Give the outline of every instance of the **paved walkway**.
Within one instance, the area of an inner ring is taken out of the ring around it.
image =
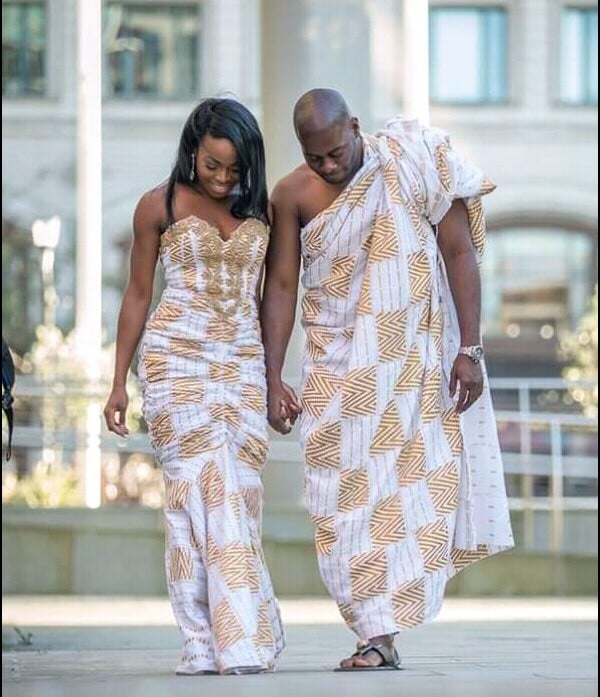
[[[334,604],[324,599],[282,600],[282,613],[289,643],[276,674],[239,677],[178,677],[171,673],[178,659],[179,637],[166,599],[51,597],[10,597],[3,597],[3,696],[8,697],[321,697],[538,697],[577,697],[597,694],[597,604],[595,599],[448,599],[437,621],[402,635],[397,641],[405,670],[374,673],[340,674],[330,670],[352,645],[353,638],[340,621]]]

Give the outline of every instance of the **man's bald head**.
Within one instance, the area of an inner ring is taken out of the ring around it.
[[[352,117],[344,99],[339,92],[329,89],[313,89],[302,96],[294,107],[294,126],[302,149],[306,164],[327,183],[338,186],[348,183],[362,164],[362,143],[358,118]]]
[[[321,132],[330,128],[347,123],[351,118],[348,106],[342,95],[335,90],[318,88],[311,90],[302,95],[294,107],[294,127],[299,137],[308,134]]]

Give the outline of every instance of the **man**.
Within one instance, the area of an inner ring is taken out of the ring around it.
[[[290,388],[281,381],[281,371],[294,319],[300,263],[303,259],[302,319],[306,337],[302,384],[301,440],[306,466],[306,501],[313,521],[321,576],[346,621],[360,639],[357,652],[340,663],[342,671],[398,667],[399,661],[392,636],[433,617],[439,612],[447,580],[470,563],[513,546],[495,424],[482,360],[478,255],[483,249],[484,227],[480,196],[495,188],[474,166],[457,156],[442,133],[396,119],[375,136],[363,134],[339,92],[317,89],[304,94],[295,106],[294,125],[306,162],[278,183],[272,194],[273,221],[261,313],[267,368],[269,421],[275,429],[285,434],[300,412]]]

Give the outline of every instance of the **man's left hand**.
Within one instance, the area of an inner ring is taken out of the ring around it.
[[[469,357],[461,354],[456,357],[452,368],[449,388],[451,397],[454,397],[458,386],[458,397],[456,403],[456,412],[462,413],[472,406],[481,395],[483,391],[483,371],[480,363],[476,363]]]

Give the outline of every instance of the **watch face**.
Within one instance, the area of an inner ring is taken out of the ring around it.
[[[484,354],[482,347],[478,346],[479,347],[475,347],[473,353],[475,358],[479,359],[483,358],[483,352]]]

